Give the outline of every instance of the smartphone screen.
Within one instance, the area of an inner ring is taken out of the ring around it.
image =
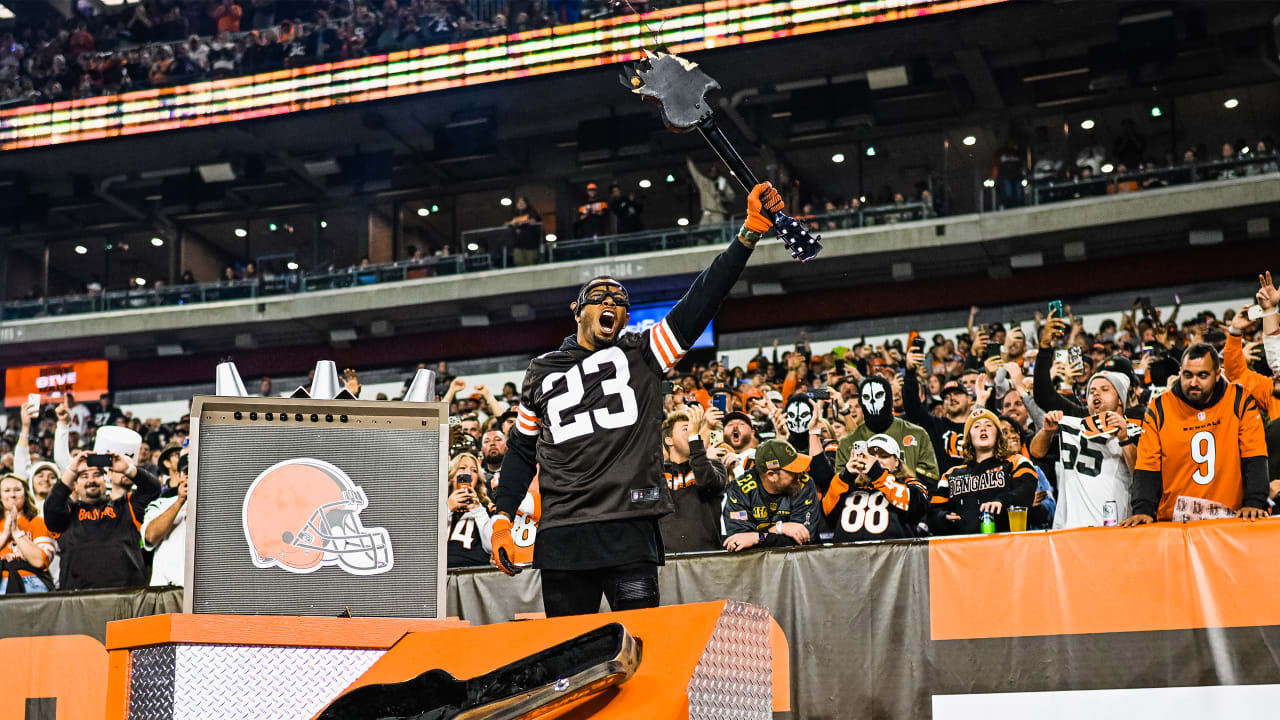
[[[42,397],[40,393],[29,393],[27,400],[27,404],[33,408],[38,410],[39,406],[40,406]]]
[[[712,397],[712,405],[722,413],[727,413],[727,406],[728,398],[727,394],[722,393],[718,393]]]
[[[1063,316],[1063,304],[1061,300],[1055,300],[1048,303],[1048,313],[1050,318],[1059,318]]]
[[[456,475],[456,484],[459,486],[470,485],[472,481],[472,475],[469,473],[460,473]]]

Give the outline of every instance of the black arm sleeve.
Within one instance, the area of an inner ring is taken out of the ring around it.
[[[687,348],[698,338],[714,316],[745,268],[753,251],[735,238],[727,249],[718,255],[707,269],[700,273],[684,296],[667,315],[666,319],[681,346]]]
[[[1162,477],[1159,471],[1138,469],[1133,471],[1133,484],[1131,504],[1131,511],[1133,515],[1147,515],[1153,518],[1157,516],[1159,501],[1163,491]]]
[[[689,439],[690,453],[690,464],[694,474],[696,487],[701,497],[705,499],[714,498],[724,491],[725,487],[727,471],[722,463],[707,458],[701,437],[695,437]]]
[[[1053,385],[1051,374],[1054,350],[1050,348],[1040,348],[1037,353],[1034,373],[1033,398],[1038,406],[1046,412],[1057,410],[1062,411],[1065,415],[1075,417],[1084,417],[1088,415],[1085,408],[1057,392]]]
[[[141,467],[137,467],[134,478],[134,487],[129,496],[129,501],[135,518],[141,523],[148,505],[160,496],[162,487],[157,477]]]
[[[1266,510],[1268,509],[1269,482],[1268,477],[1268,458],[1263,456],[1241,458],[1242,476],[1244,488],[1243,499],[1243,507],[1251,507]]]
[[[780,533],[765,533],[764,538],[758,545],[762,547],[794,547],[800,544],[788,536]]]
[[[496,508],[513,519],[531,484],[536,471],[536,452],[537,438],[514,429],[508,440],[508,446],[501,469],[500,480],[495,499]]]
[[[809,472],[811,478],[814,482],[820,494],[826,493],[835,475],[835,470],[825,453],[820,453],[812,457]]]
[[[71,523],[72,515],[69,505],[71,490],[59,479],[50,491],[44,503],[44,516],[47,528],[53,532],[60,533],[65,531]]]
[[[936,419],[919,399],[919,385],[917,376],[912,370],[904,373],[902,393],[904,410],[908,420],[926,429],[926,431],[932,433],[936,432]]]

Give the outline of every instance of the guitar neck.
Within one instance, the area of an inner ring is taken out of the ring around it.
[[[698,126],[700,133],[732,173],[745,190],[749,192],[759,181],[750,168],[741,157],[720,128],[715,123],[713,115]]]

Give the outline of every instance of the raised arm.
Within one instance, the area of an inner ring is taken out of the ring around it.
[[[738,280],[760,238],[773,227],[772,221],[765,213],[771,214],[783,208],[782,200],[770,183],[763,183],[754,187],[749,196],[747,218],[736,239],[712,261],[711,265],[698,276],[684,296],[668,314],[663,323],[674,337],[666,338],[659,333],[660,340],[674,340],[675,347],[662,346],[658,354],[665,360],[664,353],[683,353],[702,332],[719,310],[722,303]]]

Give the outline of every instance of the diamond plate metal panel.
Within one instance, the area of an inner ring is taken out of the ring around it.
[[[690,720],[769,720],[772,716],[772,683],[769,614],[765,608],[736,601],[728,601],[711,635],[706,648],[696,667],[687,689]]]
[[[176,645],[162,645],[140,648],[132,651],[130,656],[128,686],[128,698],[129,720],[172,720],[176,665]]]
[[[192,644],[177,646],[176,685],[173,695],[172,720],[308,720],[371,666],[386,651],[361,649],[225,646]]]

